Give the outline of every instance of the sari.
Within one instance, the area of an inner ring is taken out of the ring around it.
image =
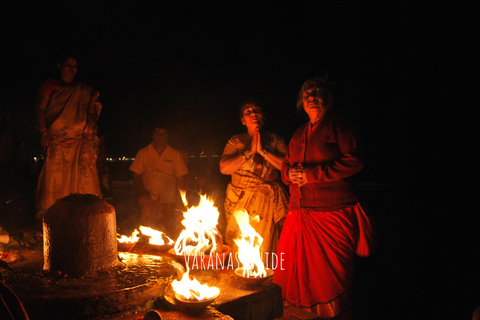
[[[317,314],[322,318],[332,318],[352,308],[353,263],[355,254],[363,257],[371,255],[376,244],[375,230],[372,218],[364,209],[356,193],[350,178],[363,168],[363,158],[360,146],[353,127],[342,117],[328,113],[317,126],[313,127],[308,123],[300,127],[292,137],[282,169],[282,177],[284,182],[289,185],[290,195],[289,210],[279,242],[277,255],[281,262],[274,275],[274,282],[282,287],[282,296],[288,303]],[[288,170],[300,163],[305,166],[309,183],[302,186],[292,183],[288,175]]]
[[[98,173],[96,164],[99,150],[99,142],[96,132],[97,128],[96,123],[102,106],[98,101],[98,92],[85,83],[76,82],[66,85],[57,84],[52,91],[45,110],[48,133],[52,139],[52,143],[44,152],[44,163],[38,179],[36,204],[37,218],[42,217],[46,210],[59,199],[74,193],[101,195]]]
[[[232,247],[232,254],[238,253],[238,248],[234,241],[241,235],[239,227],[233,213],[238,210],[245,210],[249,216],[250,224],[263,239],[260,249],[266,267],[273,267],[268,262],[276,252],[282,224],[287,212],[288,195],[280,179],[270,181],[270,177],[278,175],[278,171],[270,163],[259,157],[252,157],[242,167],[232,174],[231,182],[227,185],[225,203],[224,207],[227,225],[225,235],[225,242]],[[282,139],[272,134],[267,134],[263,145],[268,151],[282,154],[286,148]],[[233,137],[226,146],[224,154],[231,148],[244,149],[244,144],[240,135]]]

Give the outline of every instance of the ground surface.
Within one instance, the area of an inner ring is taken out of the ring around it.
[[[450,219],[450,223],[439,223],[441,212],[425,203],[426,199],[412,200],[411,193],[413,189],[403,183],[369,183],[359,184],[365,200],[371,209],[378,227],[379,245],[377,252],[373,256],[366,258],[357,258],[355,263],[354,308],[355,319],[363,320],[384,319],[431,319],[436,318],[471,319],[474,311],[480,304],[480,296],[476,293],[478,288],[478,268],[474,260],[478,235],[471,230],[479,228],[464,216],[460,220],[464,222],[459,229],[459,219]],[[4,245],[0,247],[1,252],[7,251],[8,255],[2,257],[15,270],[22,261],[29,260],[26,252],[40,250],[41,232],[33,212],[33,197],[29,194],[12,195],[8,193],[1,198],[0,226],[9,233],[14,241],[8,249]],[[127,234],[139,217],[135,190],[124,171],[114,169],[122,173],[115,176],[123,176],[122,180],[112,179],[111,190],[104,196],[114,205],[117,215],[117,226]],[[226,186],[226,180],[220,177],[212,177],[216,184],[209,185],[205,184],[206,178],[201,176],[198,181],[203,181],[203,189],[215,194],[217,204],[221,206],[223,200],[222,196]],[[460,210],[449,214],[463,214]],[[201,168],[195,171],[202,172]]]

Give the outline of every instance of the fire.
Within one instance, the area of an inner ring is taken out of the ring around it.
[[[142,234],[150,237],[149,242],[150,244],[155,245],[165,245],[165,242],[164,238],[167,240],[169,245],[173,244],[175,242],[167,236],[163,232],[149,228],[151,227],[140,226],[139,229]]]
[[[117,234],[117,239],[119,243],[134,243],[138,242],[139,238],[138,236],[139,232],[137,229],[135,229],[130,237],[128,237],[125,235],[121,235]]]
[[[203,254],[207,255],[216,253],[222,250],[221,236],[216,226],[217,226],[219,215],[218,209],[214,205],[214,203],[206,198],[206,195],[200,195],[200,202],[198,206],[188,208],[186,212],[184,212],[184,218],[182,222],[185,228],[180,234],[175,244],[174,250],[177,255],[184,255],[193,256]],[[185,193],[182,193],[182,198],[186,206]]]
[[[200,284],[197,279],[189,277],[189,271],[187,268],[187,272],[183,274],[181,281],[176,280],[172,281],[171,285],[176,293],[180,295],[187,300],[192,301],[197,301],[206,300],[214,297],[220,293],[220,289],[216,287],[210,287],[206,284]]]
[[[249,223],[249,214],[245,211],[237,211],[233,213],[236,219],[241,232],[241,237],[234,240],[238,247],[238,258],[243,266],[243,277],[264,277],[268,275],[265,269],[264,264],[261,258],[260,249],[263,239]],[[260,219],[257,215],[254,219]]]

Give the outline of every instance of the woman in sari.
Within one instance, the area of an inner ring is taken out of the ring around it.
[[[281,170],[283,181],[289,186],[290,196],[288,211],[277,252],[283,263],[275,272],[273,281],[282,287],[282,294],[287,303],[317,314],[322,318],[351,319],[353,267],[354,252],[360,255],[368,255],[369,248],[359,247],[358,238],[364,225],[358,221],[366,221],[365,214],[360,206],[350,178],[364,167],[357,135],[347,120],[331,112],[332,106],[332,90],[333,84],[322,78],[306,80],[299,93],[297,108],[306,112],[310,120],[295,132],[289,144],[287,154]],[[367,224],[367,237],[370,230]]]
[[[256,102],[247,102],[240,107],[240,118],[247,131],[233,136],[227,143],[220,161],[220,170],[223,174],[231,175],[231,180],[226,189],[225,211],[226,223],[225,242],[232,247],[232,253],[236,254],[238,249],[234,241],[241,235],[236,219],[232,214],[238,210],[245,210],[249,216],[250,224],[263,239],[260,249],[266,267],[272,268],[271,262],[277,246],[282,224],[287,210],[288,196],[280,178],[280,169],[285,156],[286,146],[282,138],[275,134],[263,131],[264,117],[262,109]],[[234,260],[234,264],[239,261]]]
[[[96,165],[98,153],[97,120],[102,107],[98,100],[98,92],[85,83],[75,80],[78,67],[78,61],[76,57],[67,54],[59,62],[58,66],[60,73],[59,79],[48,79],[41,84],[39,88],[37,102],[37,123],[41,136],[41,143],[45,160],[38,179],[36,204],[37,218],[41,218],[45,212],[56,200],[73,193],[101,195],[98,173]]]

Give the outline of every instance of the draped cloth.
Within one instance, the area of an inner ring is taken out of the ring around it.
[[[336,316],[351,305],[353,262],[355,250],[359,235],[359,228],[357,215],[362,215],[363,210],[358,202],[356,205],[329,212],[313,211],[302,209],[289,212],[287,216],[280,240],[277,254],[281,262],[275,271],[274,282],[283,287],[282,295],[289,303],[315,313],[324,319]]]
[[[239,237],[241,233],[235,218],[231,215],[238,210],[246,210],[250,217],[260,216],[259,222],[250,219],[250,225],[263,237],[263,241],[259,251],[264,254],[264,258],[268,258],[267,253],[271,256],[271,254],[276,252],[280,230],[278,223],[286,214],[287,210],[288,198],[286,192],[280,182],[276,181],[266,181],[260,176],[250,171],[244,170],[238,170],[232,176],[232,181],[227,187],[226,193],[225,210],[226,218],[228,222],[226,230],[226,241],[232,248],[232,252],[237,252],[236,246],[233,240]]]
[[[374,222],[360,202],[350,178],[363,168],[363,153],[355,130],[347,120],[335,114],[326,114],[320,123],[313,128],[310,123],[303,124],[295,133],[290,142],[285,160],[282,167],[282,179],[289,187],[290,193],[289,212],[285,221],[278,247],[277,254],[280,264],[275,270],[274,281],[282,287],[283,298],[291,304],[317,314],[322,318],[332,318],[352,307],[353,262],[355,254],[362,257],[369,256],[374,250],[376,243]],[[302,164],[306,171],[308,183],[302,186],[294,184],[288,175],[289,170],[298,164]]]
[[[102,106],[98,101],[98,92],[85,83],[77,82],[72,85],[60,85],[54,89],[50,96],[45,110],[48,133],[52,139],[52,145],[44,152],[45,161],[39,176],[37,187],[37,217],[41,217],[46,210],[59,199],[73,193],[101,195],[96,163],[98,155],[98,138],[96,134],[96,122]]]

